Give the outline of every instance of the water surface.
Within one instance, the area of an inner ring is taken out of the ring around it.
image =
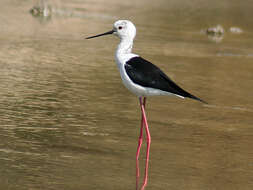
[[[37,3],[31,0],[3,0],[0,4],[0,71],[0,179],[1,189],[21,190],[26,189],[78,190],[89,189],[135,189],[135,157],[140,121],[140,111],[138,105],[138,99],[124,88],[114,61],[114,53],[118,40],[112,36],[85,41],[84,37],[110,30],[114,21],[120,18],[131,19],[137,25],[137,37],[135,41],[134,51],[159,66],[174,80],[185,89],[210,103],[206,106],[193,100],[163,97],[148,97],[147,111],[152,138],[149,179],[147,189],[200,190],[253,190],[253,129],[253,90],[253,44],[252,4],[250,0],[241,2],[228,0],[200,1],[168,1],[164,0],[150,1],[90,1],[68,0],[47,1],[54,11],[50,17],[44,18],[33,17],[28,11]],[[201,30],[219,24],[225,28],[225,34],[221,42],[211,41]],[[243,31],[242,35],[229,33],[229,27],[240,27]],[[141,153],[140,165],[143,173],[145,157],[145,145]]]

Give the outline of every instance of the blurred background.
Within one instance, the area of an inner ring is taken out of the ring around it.
[[[157,65],[182,87],[210,104],[204,105],[194,100],[163,97],[148,97],[147,110],[152,139],[150,161],[150,170],[147,190],[169,189],[178,190],[253,190],[253,93],[252,89],[253,83],[253,5],[251,0],[240,1],[236,0],[137,0],[120,1],[116,0],[37,0],[0,0],[0,167],[0,189],[20,190],[59,189],[73,190],[96,189],[110,190],[115,189],[135,189],[135,155],[140,124],[140,111],[138,105],[138,99],[123,86],[114,60],[114,52],[119,41],[114,35],[85,41],[85,37],[111,30],[114,22],[119,19],[129,19],[137,26],[137,35],[134,46],[134,51]],[[142,149],[140,161],[141,171],[143,177],[145,157],[145,143]]]

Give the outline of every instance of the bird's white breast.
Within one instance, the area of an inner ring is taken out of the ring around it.
[[[117,53],[115,57],[117,65],[120,72],[120,74],[122,81],[126,88],[130,90],[130,91],[138,96],[142,96],[145,89],[142,87],[132,82],[132,81],[127,74],[125,69],[124,67],[126,62],[133,57],[139,56],[135,54],[123,54],[117,55]]]

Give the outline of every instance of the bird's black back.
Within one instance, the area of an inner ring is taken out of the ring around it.
[[[140,57],[134,57],[132,58],[126,62],[125,67],[127,73],[131,80],[135,83],[142,86],[157,89],[171,93],[181,96],[190,98],[205,102],[200,99],[192,95],[184,90],[175,83],[163,72],[156,66],[150,62]]]

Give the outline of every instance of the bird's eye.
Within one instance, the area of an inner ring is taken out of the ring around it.
[[[122,28],[122,26],[119,26],[118,29],[121,30]]]

